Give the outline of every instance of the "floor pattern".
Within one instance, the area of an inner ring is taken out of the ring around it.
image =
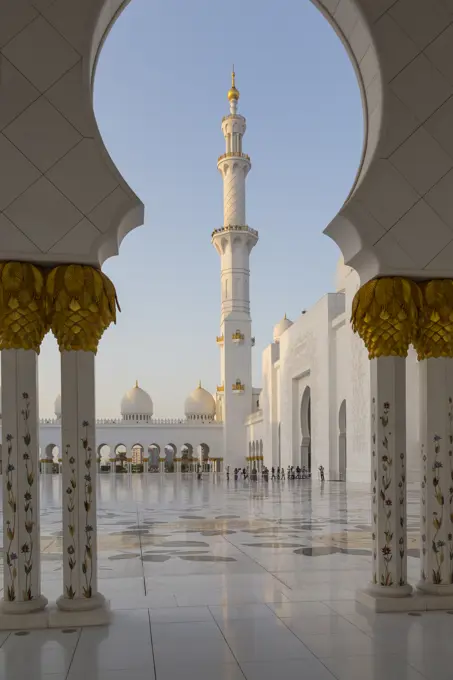
[[[299,480],[265,484],[221,479],[150,475],[102,475],[98,481],[99,589],[110,601],[115,614],[110,627],[45,631],[0,633],[0,680],[123,680],[173,680],[181,676],[186,680],[425,680],[451,680],[453,664],[453,617],[445,612],[414,616],[394,614],[374,616],[354,603],[355,589],[368,583],[371,571],[370,550],[370,500],[367,486]],[[41,478],[42,509],[41,541],[43,593],[52,601],[61,594],[62,568],[61,484],[59,476]],[[418,491],[414,486],[408,493],[409,550],[409,581],[418,581]]]

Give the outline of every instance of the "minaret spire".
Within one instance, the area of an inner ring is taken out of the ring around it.
[[[233,64],[230,88],[227,95],[230,105],[230,114],[222,119],[222,130],[225,140],[225,153],[219,157],[217,165],[223,181],[224,205],[224,217],[223,226],[212,233],[212,242],[221,258],[221,341],[220,345],[221,359],[221,388],[218,394],[219,412],[224,420],[224,447],[225,459],[231,465],[242,465],[247,452],[245,420],[253,410],[252,373],[252,347],[249,290],[249,261],[251,251],[258,241],[258,232],[248,227],[246,219],[246,178],[251,166],[250,158],[242,149],[242,142],[246,129],[246,119],[236,111],[240,94],[236,86],[236,76]]]
[[[237,105],[240,95],[240,94],[236,87],[235,80],[235,74],[234,65],[233,63],[231,78],[231,87],[227,94],[230,104],[230,114],[235,115],[237,111]]]

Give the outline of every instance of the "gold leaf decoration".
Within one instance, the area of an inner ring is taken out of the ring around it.
[[[83,265],[61,265],[51,270],[47,278],[46,287],[48,299],[48,309],[52,330],[57,340],[60,351],[80,350],[96,352],[100,338],[107,327],[112,323],[116,323],[116,306],[119,309],[114,286],[108,277],[100,271],[92,267]]]
[[[14,262],[0,263],[0,350],[13,349],[35,350],[38,354],[41,343],[49,327],[46,315],[45,304],[44,276],[42,270],[30,263]]]
[[[420,312],[423,304],[422,294],[417,284],[407,279],[398,277],[390,277],[370,281],[363,285],[356,294],[353,301],[351,320],[353,330],[359,334],[368,350],[370,359],[385,356],[394,356],[405,357],[410,343],[415,341],[418,333],[418,325]]]
[[[449,279],[429,280],[420,284],[424,304],[420,320],[420,332],[414,343],[419,360],[430,358],[453,357],[453,281]]]

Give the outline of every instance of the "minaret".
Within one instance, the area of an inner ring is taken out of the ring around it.
[[[221,416],[224,422],[224,447],[225,465],[243,466],[247,455],[245,421],[252,411],[252,346],[249,285],[249,263],[250,253],[258,240],[258,231],[247,227],[245,205],[245,181],[251,166],[250,157],[242,151],[242,139],[246,129],[246,119],[237,112],[239,93],[235,85],[235,75],[233,66],[231,90],[227,93],[231,112],[222,119],[222,130],[226,143],[226,152],[219,157],[217,166],[223,178],[224,192],[224,226],[213,231],[212,242],[221,259],[221,333],[217,339],[221,352],[221,384],[218,388]]]

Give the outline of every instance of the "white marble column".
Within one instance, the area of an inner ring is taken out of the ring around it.
[[[175,471],[177,474],[181,474],[181,458],[177,457],[178,458],[174,458],[174,461]]]
[[[2,395],[3,518],[4,572],[3,598],[0,608],[0,628],[39,627],[46,624],[47,616],[43,611],[48,601],[41,593],[40,548],[39,465],[39,431],[37,354],[34,350],[9,349],[1,351]]]
[[[108,607],[104,597],[97,591],[97,529],[96,506],[96,456],[95,427],[95,356],[93,352],[77,351],[62,351],[61,356],[61,367],[62,427],[61,434],[63,454],[62,484],[63,488],[63,593],[57,601],[60,612],[51,615],[52,625],[77,625],[109,622]]]
[[[412,588],[407,582],[406,493],[406,398],[405,389],[406,369],[405,358],[390,356],[370,360],[371,382],[371,431],[372,479],[372,581],[365,593],[375,598],[398,598],[410,595]]]
[[[116,457],[114,458],[110,458],[110,472],[111,474],[115,474],[116,472]]]
[[[419,362],[420,400],[421,479],[421,515],[420,528],[421,540],[420,545],[421,551],[420,558],[421,576],[416,588],[424,594],[453,596],[453,358],[429,358]],[[451,596],[445,606],[450,608],[453,604]]]
[[[159,471],[161,475],[165,473],[165,457],[159,457]]]

